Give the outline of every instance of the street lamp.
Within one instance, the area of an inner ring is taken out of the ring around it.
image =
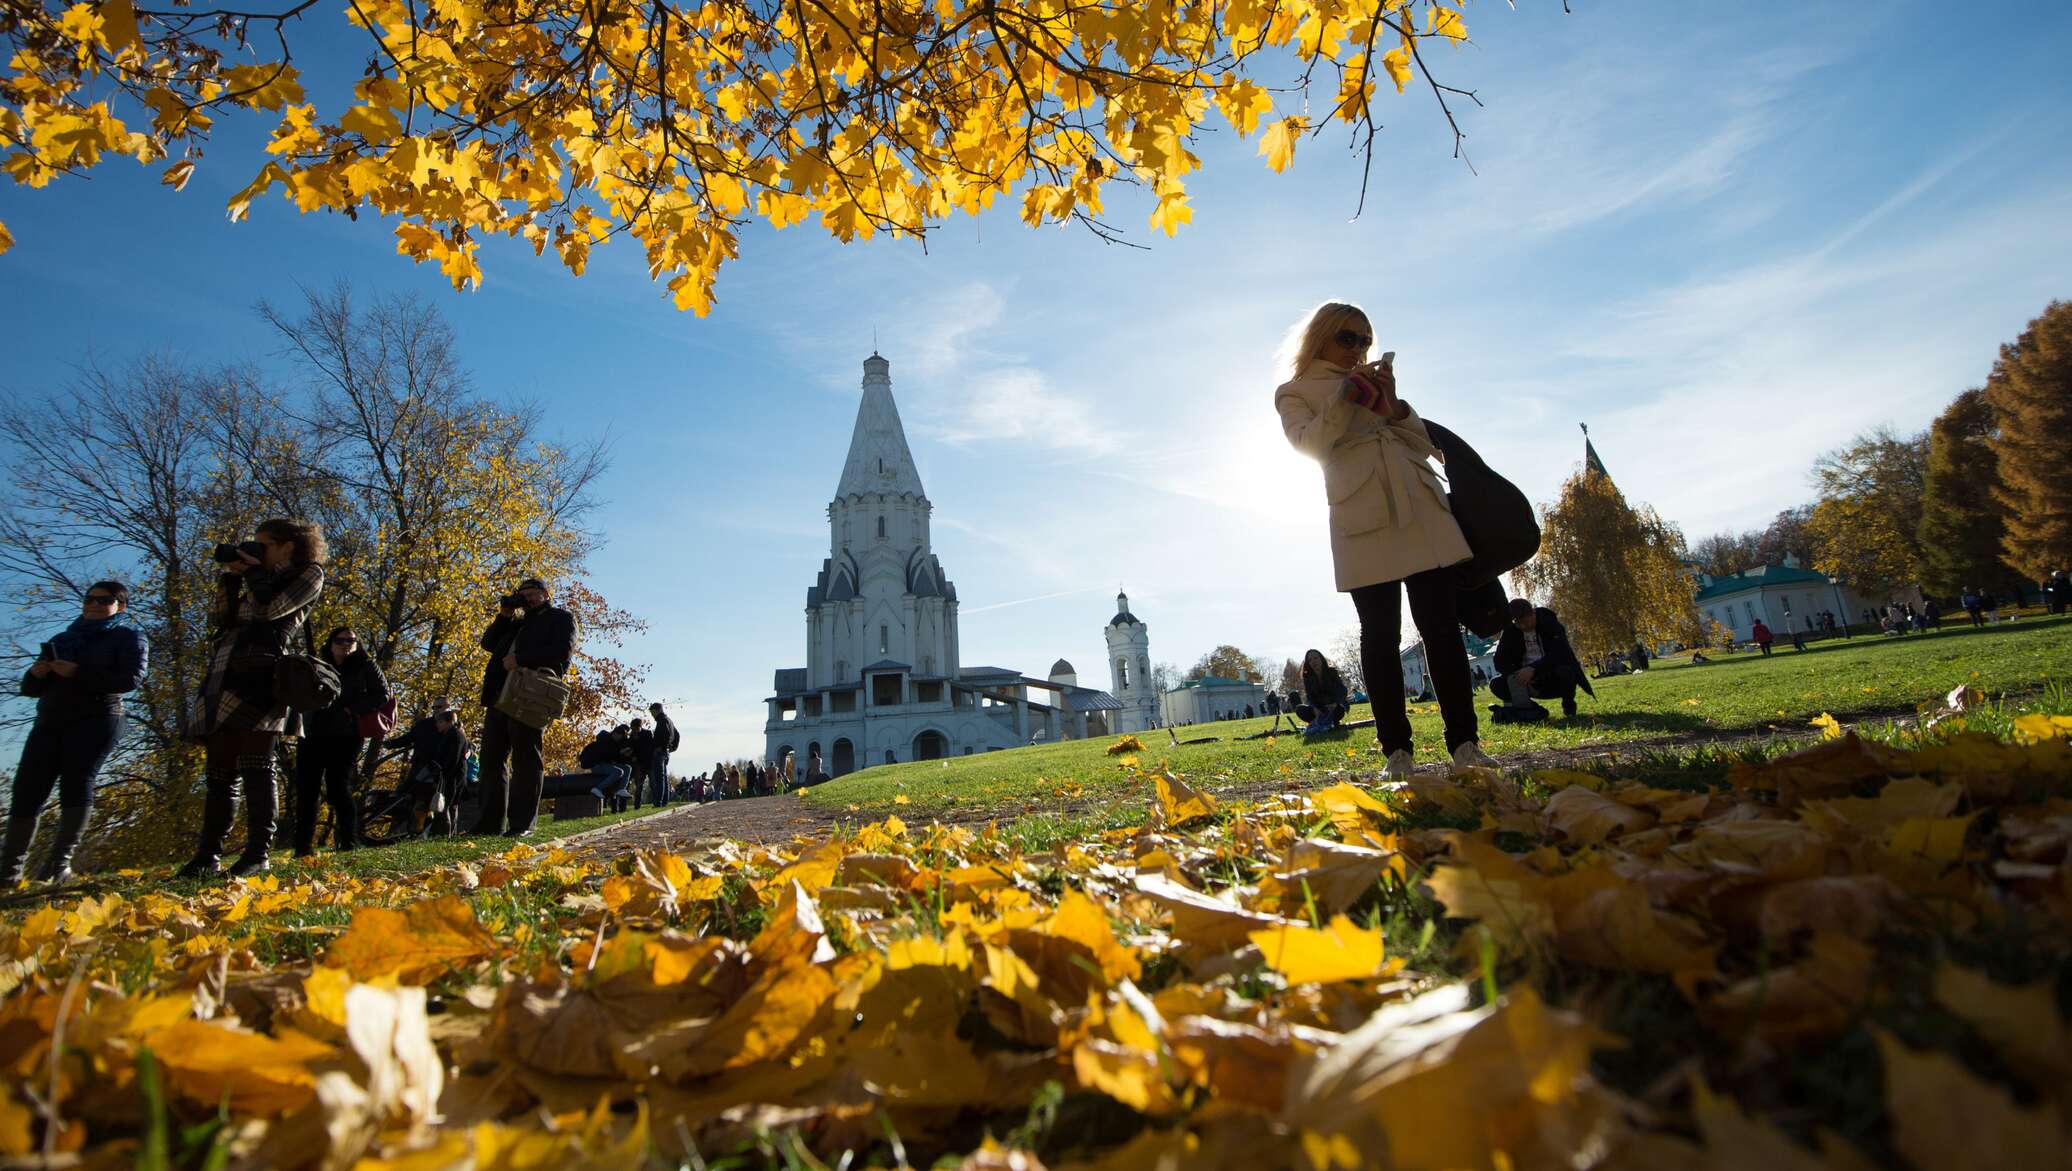
[[[1841,629],[1844,639],[1852,638],[1849,626],[1849,614],[1841,592],[1841,582],[1838,575],[1830,575],[1830,583],[1835,595],[1838,613],[1841,619]]]

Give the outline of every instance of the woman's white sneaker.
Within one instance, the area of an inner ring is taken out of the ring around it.
[[[1388,755],[1384,771],[1384,778],[1389,781],[1407,781],[1411,776],[1414,769],[1414,759],[1411,751],[1399,749]]]
[[[1480,748],[1479,743],[1475,741],[1469,741],[1459,744],[1453,751],[1451,760],[1454,769],[1473,768],[1500,769],[1499,763]]]

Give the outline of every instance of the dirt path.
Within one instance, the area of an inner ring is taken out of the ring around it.
[[[609,856],[637,848],[683,848],[728,839],[764,844],[782,843],[798,835],[819,836],[833,829],[837,823],[882,817],[881,811],[859,815],[785,795],[670,807],[663,812],[593,830],[567,840],[570,847]],[[1758,730],[1680,735],[1505,755],[1498,758],[1506,769],[1536,769],[1585,765],[1610,757],[1662,751],[1687,751],[1705,746],[1729,752],[1751,744],[1808,739],[1804,734]],[[1261,778],[1206,788],[1220,798],[1250,799],[1321,783],[1322,778]],[[1006,821],[1026,811],[1008,806],[989,809],[956,809],[902,815],[909,821],[977,826],[993,820]],[[1112,805],[1116,795],[1112,792],[1043,805],[1037,812],[1069,817],[1092,813]]]

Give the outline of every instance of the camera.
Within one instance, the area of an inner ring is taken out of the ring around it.
[[[524,609],[524,599],[520,593],[514,592],[502,596],[499,600],[500,607],[509,609]]]
[[[254,559],[263,560],[265,549],[261,543],[255,540],[236,543],[220,543],[216,545],[213,555],[214,561],[221,564],[234,564],[241,560],[241,555],[248,555]]]

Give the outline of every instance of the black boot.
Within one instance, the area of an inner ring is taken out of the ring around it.
[[[212,775],[207,778],[203,822],[195,856],[177,873],[180,878],[194,878],[216,875],[219,871],[220,857],[235,819],[240,780],[234,771],[223,775]]]
[[[0,886],[10,886],[20,879],[23,861],[33,840],[37,823],[36,816],[9,816],[6,827],[4,846],[0,846]]]
[[[247,842],[240,856],[230,869],[232,877],[265,872],[270,868],[269,853],[277,822],[277,796],[274,772],[269,762],[268,766],[244,768],[241,772],[246,791]]]
[[[90,819],[91,806],[61,806],[57,835],[52,845],[51,852],[43,865],[40,877],[45,881],[53,883],[67,883],[74,877],[70,863]]]

